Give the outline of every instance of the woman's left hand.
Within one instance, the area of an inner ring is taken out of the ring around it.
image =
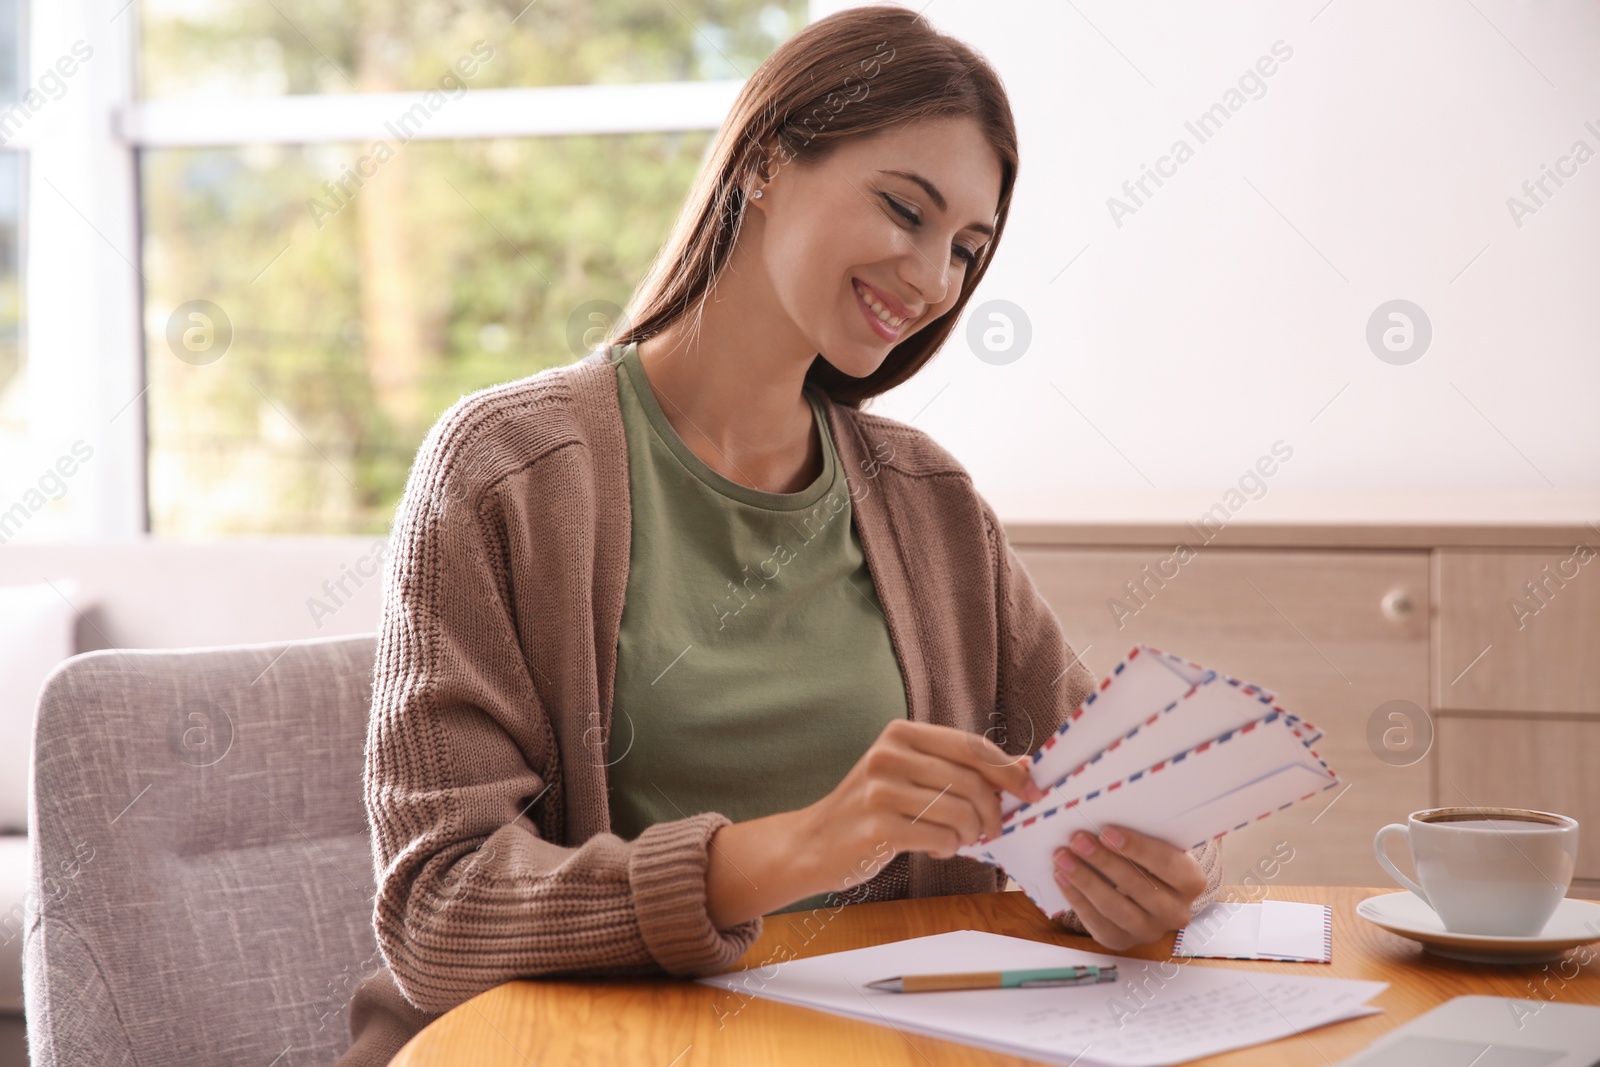
[[[1055,855],[1055,879],[1081,922],[1096,942],[1116,952],[1153,941],[1189,923],[1193,901],[1206,889],[1207,877],[1192,853],[1155,838],[1124,828],[1106,825],[1098,837],[1081,831],[1073,835],[1069,848],[1058,849]]]

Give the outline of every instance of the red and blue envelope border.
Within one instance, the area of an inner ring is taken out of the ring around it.
[[[1002,828],[1001,837],[1089,801],[1104,793],[1109,793],[1134,782],[1148,774],[1152,775],[1191,756],[1200,754],[1214,747],[1219,747],[1236,737],[1248,734],[1258,727],[1264,727],[1282,719],[1285,728],[1301,740],[1307,750],[1331,780],[1327,785],[1236,825],[1230,829],[1237,830],[1317,794],[1341,782],[1327,764],[1305,739],[1305,734],[1316,730],[1309,724],[1276,706],[1273,711],[1262,717],[1153,765],[1083,796],[1055,804],[1043,812],[1023,818],[1018,818],[1030,805],[1019,808]],[[1213,840],[1230,831],[1225,830],[1213,836]],[[1197,847],[1206,841],[1200,841],[1189,847]],[[980,839],[979,844],[996,838]],[[1141,727],[1150,723],[1148,719]],[[1081,766],[1073,775],[1081,771]]]
[[[1321,737],[1321,731],[1312,724],[1284,710],[1275,703],[1275,694],[1227,675],[1146,645],[1136,646],[1030,758],[1035,763],[1060,740],[1119,674],[1144,651],[1205,672],[1206,677],[1107,746],[1086,762],[1063,776],[1050,787],[1053,792],[1148,727],[1213,681],[1223,681],[1273,710],[1258,722],[1271,722],[1277,713],[1285,716],[1293,731],[1308,747]],[[1041,800],[1033,803],[1025,803],[1007,815],[1002,833],[1072,805],[1063,805],[1058,801]],[[1248,732],[1256,723],[1252,723],[1203,743],[1147,770],[1152,774],[1166,764],[1179,762],[1192,752],[1202,752],[1212,744],[1220,744],[1237,732]],[[1104,788],[1109,791],[1140,778],[1146,771],[1141,772]],[[1047,803],[1051,805],[1043,814],[1028,816],[1023,813]],[[1098,790],[1080,800],[1090,799],[1099,794]],[[1319,763],[1327,770],[1327,764],[1319,759]]]

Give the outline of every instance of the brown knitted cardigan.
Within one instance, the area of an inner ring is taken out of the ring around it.
[[[628,461],[613,365],[594,357],[464,398],[438,422],[418,453],[394,526],[366,756],[365,796],[375,848],[375,933],[387,966],[358,987],[349,1012],[353,1043],[339,1067],[378,1067],[435,1015],[503,982],[538,975],[696,974],[733,964],[759,934],[760,918],[720,931],[706,917],[706,842],[728,819],[711,811],[652,826],[630,843],[610,833],[605,768],[618,634],[631,553]],[[823,405],[852,496],[854,518],[904,680],[910,718],[984,733],[1019,755],[1038,747],[1091,690],[1096,679],[1067,645],[1057,622],[964,469],[945,449],[911,426],[829,402]],[[852,900],[997,891],[998,872],[977,862],[909,853],[898,856]],[[1196,910],[1220,895],[1221,853],[1216,842],[1195,851],[1210,877]]]

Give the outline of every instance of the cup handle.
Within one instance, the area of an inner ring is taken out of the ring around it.
[[[1413,893],[1432,909],[1432,905],[1422,887],[1401,872],[1392,862],[1385,851],[1385,837],[1392,833],[1397,833],[1406,838],[1408,852],[1411,852],[1408,827],[1403,824],[1388,824],[1380,829],[1375,835],[1373,845],[1376,858],[1378,862],[1394,880]]]

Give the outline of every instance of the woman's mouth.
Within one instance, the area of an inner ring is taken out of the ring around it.
[[[892,313],[875,294],[857,279],[852,279],[852,287],[855,293],[858,305],[871,328],[884,340],[894,341],[899,339],[907,320]]]

